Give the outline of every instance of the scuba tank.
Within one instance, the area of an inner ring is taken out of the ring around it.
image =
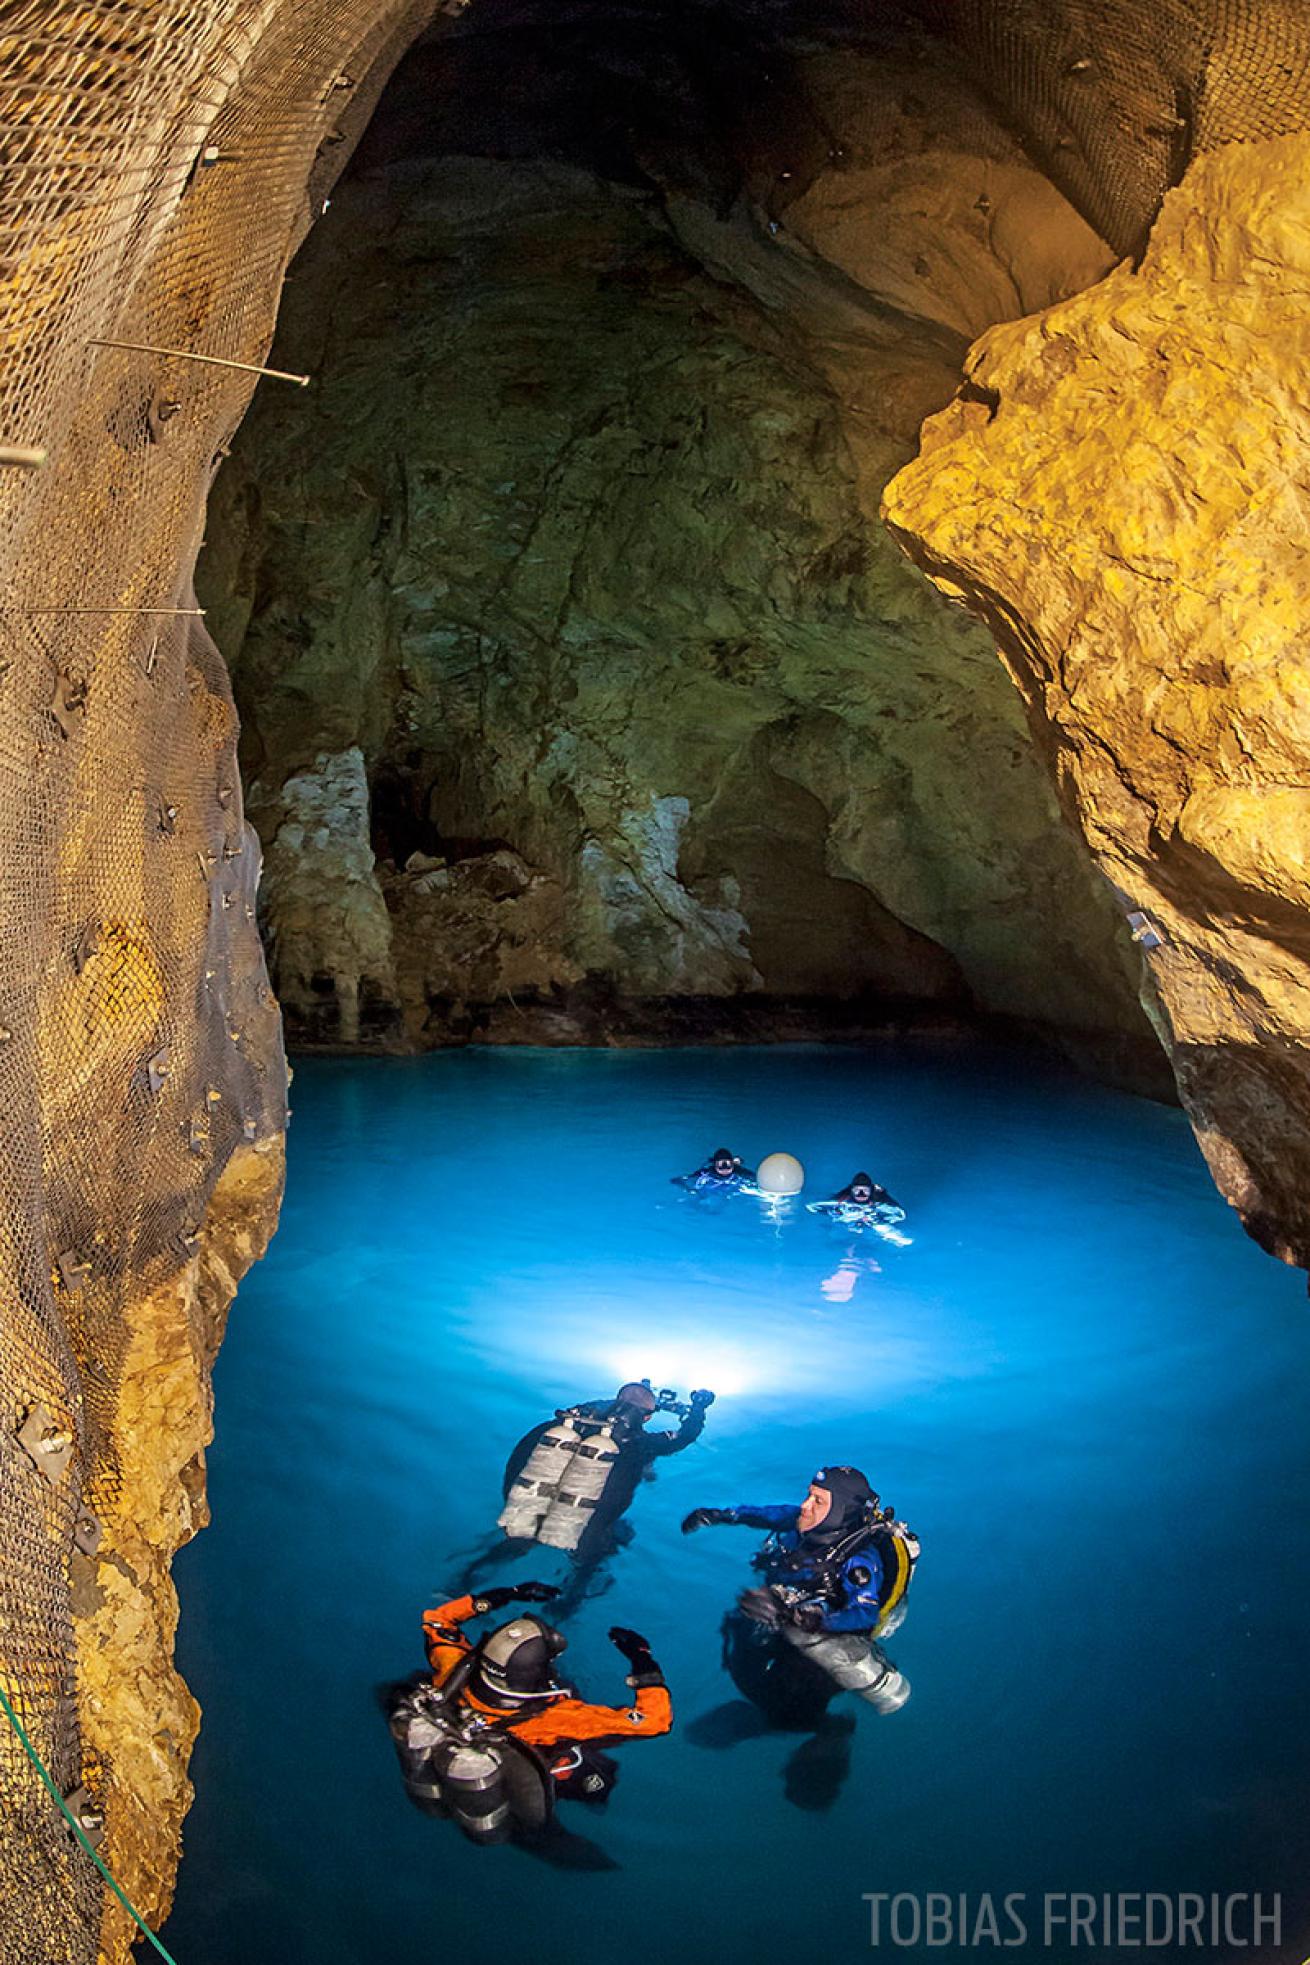
[[[601,1500],[619,1454],[615,1418],[591,1419],[575,1408],[562,1411],[540,1439],[510,1489],[497,1521],[508,1537],[529,1537],[547,1546],[571,1551],[576,1549],[589,1520]]]
[[[501,1843],[544,1826],[552,1816],[554,1795],[550,1774],[531,1747],[458,1703],[473,1668],[472,1653],[439,1689],[427,1681],[403,1690],[390,1711],[389,1725],[408,1795],[423,1812],[455,1821],[469,1839],[482,1844]]]
[[[883,1714],[899,1710],[910,1698],[910,1684],[885,1655],[877,1639],[896,1630],[904,1620],[910,1583],[922,1548],[917,1535],[891,1509],[875,1504],[860,1524],[813,1567],[803,1594],[833,1597],[848,1562],[866,1545],[877,1549],[882,1565],[878,1620],[870,1631],[808,1633],[788,1623],[780,1629],[786,1642],[842,1689],[854,1691]],[[802,1593],[783,1583],[779,1593],[798,1601]]]
[[[882,1713],[894,1712],[904,1705],[910,1696],[910,1684],[867,1632],[808,1633],[786,1624],[781,1631],[787,1642],[828,1676],[841,1689],[855,1692]]]

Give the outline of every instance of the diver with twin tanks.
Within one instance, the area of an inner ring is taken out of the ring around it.
[[[611,1398],[583,1401],[558,1409],[521,1438],[507,1459],[502,1482],[503,1505],[496,1522],[501,1534],[473,1554],[461,1580],[473,1590],[479,1573],[515,1559],[533,1544],[567,1553],[570,1575],[559,1596],[558,1614],[566,1615],[606,1586],[595,1587],[611,1559],[633,1539],[633,1529],[624,1518],[640,1486],[653,1478],[658,1463],[693,1446],[700,1437],[715,1393],[697,1388],[683,1404],[671,1390],[655,1391],[648,1380],[625,1382]],[[650,1430],[650,1421],[659,1415],[674,1415],[680,1422],[674,1430]]]
[[[562,1798],[603,1805],[616,1778],[614,1766],[601,1744],[662,1735],[672,1726],[672,1707],[662,1672],[644,1636],[621,1625],[611,1627],[609,1637],[626,1661],[633,1701],[622,1708],[586,1700],[557,1676],[556,1661],[568,1643],[561,1630],[533,1614],[519,1614],[472,1642],[464,1628],[470,1621],[518,1602],[545,1604],[559,1597],[554,1585],[531,1581],[452,1599],[424,1613],[423,1629],[431,1677],[403,1687],[390,1705],[389,1722],[409,1796],[422,1810],[453,1820],[475,1843],[534,1842],[548,1854],[556,1802]]]

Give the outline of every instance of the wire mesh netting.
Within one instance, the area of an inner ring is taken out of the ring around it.
[[[0,861],[6,931],[0,943],[0,1077],[5,1103],[4,1315],[0,1335],[0,1680],[63,1792],[85,1788],[107,1815],[105,1855],[116,1860],[113,1766],[95,1764],[80,1724],[70,1570],[91,1516],[105,1525],[98,1560],[111,1559],[119,1486],[113,1426],[130,1307],[195,1255],[212,1186],[236,1146],[282,1130],[286,1082],[277,1009],[267,987],[254,918],[257,848],[242,815],[231,692],[188,585],[212,472],[247,403],[254,377],[185,356],[263,361],[286,262],[392,61],[432,11],[409,0],[199,0],[201,4],[39,1],[6,9],[0,29],[0,444],[46,449],[45,469],[0,468]],[[102,1913],[99,1884],[6,1727],[0,1725],[0,1815],[6,1847],[0,1952],[27,1965],[94,1959]],[[180,354],[141,353],[105,342],[135,343]]]
[[[1227,142],[1285,135],[1310,125],[1310,6],[1303,0],[1046,0],[920,0],[924,16],[968,51],[971,69],[991,92],[1055,182],[1118,252],[1139,253],[1165,192],[1180,179],[1192,156]]]
[[[281,1130],[286,1076],[255,926],[256,845],[243,819],[229,683],[195,609],[189,583],[212,473],[250,397],[251,375],[191,358],[260,363],[269,344],[285,264],[400,53],[444,0],[17,0],[0,19],[0,445],[45,449],[44,470],[0,463],[0,860],[6,931],[0,943],[0,1081],[5,1101],[0,1358],[0,1680],[64,1792],[84,1786],[107,1810],[107,1856],[115,1860],[113,1768],[89,1757],[80,1720],[70,1565],[91,1514],[106,1524],[106,1555],[120,1498],[113,1417],[127,1333],[125,1311],[193,1257],[214,1183],[236,1146]],[[963,47],[1054,178],[1121,251],[1138,247],[1162,196],[1197,149],[1310,124],[1310,49],[1304,0],[922,0],[918,10]],[[22,1965],[79,1965],[97,1955],[101,1889],[6,1729],[0,1729],[0,1814],[6,1846],[0,1948]]]

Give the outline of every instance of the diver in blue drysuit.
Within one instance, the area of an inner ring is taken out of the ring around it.
[[[909,1685],[876,1640],[899,1624],[918,1551],[917,1538],[879,1499],[859,1469],[831,1465],[816,1472],[803,1504],[694,1509],[681,1524],[686,1534],[708,1525],[738,1525],[768,1530],[768,1539],[753,1561],[765,1580],[743,1592],[723,1625],[725,1667],[736,1686],[775,1728],[813,1732],[816,1740],[794,1758],[788,1773],[788,1792],[801,1806],[826,1807],[834,1799],[848,1759],[850,1722],[827,1719],[827,1705],[841,1690],[852,1690],[883,1714],[898,1710],[909,1697]],[[711,1728],[700,1728],[703,1744],[721,1744]]]

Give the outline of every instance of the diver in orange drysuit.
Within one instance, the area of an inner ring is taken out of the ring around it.
[[[547,1602],[559,1593],[552,1585],[526,1583],[460,1597],[424,1613],[423,1630],[434,1681],[440,1689],[466,1660],[472,1660],[458,1703],[542,1754],[554,1778],[556,1794],[594,1801],[603,1799],[614,1779],[611,1767],[594,1749],[598,1743],[662,1735],[672,1728],[672,1706],[663,1676],[644,1637],[623,1627],[613,1626],[607,1634],[630,1666],[627,1682],[636,1695],[630,1707],[615,1707],[583,1700],[554,1677],[554,1661],[568,1643],[563,1634],[534,1615],[518,1616],[473,1644],[461,1628],[472,1618],[505,1607],[510,1601]]]

